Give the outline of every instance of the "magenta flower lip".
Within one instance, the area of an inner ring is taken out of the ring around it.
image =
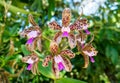
[[[31,70],[32,66],[32,64],[29,64],[27,68],[27,70]]]
[[[64,68],[63,64],[64,63],[60,62],[58,64],[59,71],[63,70]]]
[[[64,31],[62,35],[62,37],[68,37],[69,35],[67,31]]]
[[[59,71],[63,70],[65,68],[63,64],[63,60],[61,56],[59,55],[57,56],[54,57],[55,62],[59,65],[58,66]]]
[[[34,38],[29,38],[26,43],[28,44],[32,44],[32,43],[34,40]]]
[[[86,34],[88,34],[89,36],[90,32],[88,29],[87,29],[85,30]]]
[[[90,55],[90,60],[93,64],[95,62],[94,58],[91,56]]]

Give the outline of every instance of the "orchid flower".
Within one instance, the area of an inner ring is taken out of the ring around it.
[[[86,43],[87,35],[85,34],[81,31],[80,30],[78,35],[76,35],[76,37],[77,45],[78,49],[81,53],[84,58],[85,63],[84,64],[84,68],[87,68],[89,63],[89,56],[91,61],[91,62],[95,62],[94,58],[92,57],[95,56],[97,55],[97,51],[95,49],[91,44],[92,40],[93,42],[94,36],[92,36],[92,38],[90,42],[86,44],[84,43]]]
[[[56,42],[52,42],[50,45],[51,55],[47,56],[44,60],[43,62],[43,66],[48,66],[48,62],[51,61],[52,61],[52,68],[53,72],[57,79],[58,77],[59,79],[59,73],[61,70],[65,70],[69,72],[72,70],[72,65],[70,61],[67,57],[72,58],[76,57],[75,56],[73,52],[69,50],[64,50],[59,52],[58,50],[58,46]]]
[[[90,59],[90,60],[93,64],[95,61],[93,57],[94,56],[96,56],[98,52],[99,51],[96,51],[94,47],[93,48],[92,44],[89,43],[84,45],[85,46],[81,48],[80,45],[81,45],[78,41],[77,43],[78,49],[81,53],[81,54],[84,58],[85,63],[84,61],[84,67],[82,68],[87,68],[89,63],[89,57]]]
[[[95,61],[93,57],[94,56],[96,56],[98,52],[99,51],[96,51],[94,47],[93,48],[92,44],[87,44],[82,48],[82,52],[86,55],[90,57],[90,60],[93,64]]]
[[[32,51],[37,47],[40,52],[41,50],[41,32],[40,28],[35,22],[33,19],[32,15],[29,15],[29,20],[32,25],[30,28],[23,30],[20,34],[21,36],[29,38],[28,39],[26,43],[26,45],[29,51]]]
[[[39,73],[38,68],[37,70],[39,58],[35,53],[32,53],[31,55],[23,57],[22,60],[24,63],[28,63],[28,65],[27,70],[31,70],[33,74],[35,74]]]
[[[62,38],[65,37],[69,38],[68,39],[69,44],[71,48],[74,48],[76,46],[75,37],[73,33],[71,32],[76,29],[73,27],[72,28],[70,24],[71,16],[71,12],[69,8],[65,8],[62,13],[62,26],[61,26],[55,21],[54,21],[50,23],[49,22],[49,27],[55,30],[59,30],[59,33],[58,31],[54,37],[55,42],[57,42],[59,44],[60,43]]]

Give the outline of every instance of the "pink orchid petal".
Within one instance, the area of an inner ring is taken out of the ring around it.
[[[88,34],[89,36],[90,32],[88,29],[87,29],[85,30],[86,34]]]
[[[32,66],[32,64],[29,64],[27,68],[27,70],[31,70]]]
[[[34,38],[29,38],[26,43],[28,44],[32,44],[32,43],[34,40]]]
[[[59,62],[58,65],[59,71],[63,70],[65,67],[64,67],[62,62]]]
[[[93,64],[95,62],[94,58],[91,56],[90,55],[90,60]]]
[[[64,31],[62,35],[62,37],[68,37],[69,35],[67,31]]]
[[[84,48],[84,44],[82,44],[81,47]]]
[[[27,34],[28,38],[34,37],[33,38],[37,37],[37,33],[38,35],[37,31],[32,31]]]

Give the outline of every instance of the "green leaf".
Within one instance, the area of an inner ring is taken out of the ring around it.
[[[42,62],[39,62],[38,64],[38,68],[41,74],[49,78],[55,79],[55,77],[53,73],[52,72],[52,68],[50,63],[48,66],[49,67],[44,67],[42,66]]]
[[[37,16],[41,15],[34,12],[29,12],[23,9],[17,7],[13,5],[10,5],[10,6],[9,10],[15,14],[17,14],[17,12],[20,12],[26,14],[32,13],[30,14],[39,15]],[[0,1],[0,4],[1,6],[8,5],[6,2],[2,1]]]
[[[88,83],[83,81],[70,78],[63,78],[56,80],[56,82],[54,83]]]
[[[118,61],[118,55],[119,57],[118,51],[114,48],[112,48],[111,53],[111,59],[113,64],[116,64]]]
[[[8,60],[12,60],[16,59],[17,60],[22,58],[22,55],[18,54],[10,56],[9,56],[5,59]]]
[[[105,53],[107,57],[110,57],[110,45],[108,45],[107,44]]]
[[[13,36],[17,34],[18,30],[18,25],[15,25],[11,28],[10,28],[9,32],[10,30],[10,35]]]
[[[48,17],[48,19],[50,19],[52,15],[53,10],[54,12],[55,6],[55,0],[48,0],[49,4]],[[52,2],[52,3],[51,4],[51,2]]]
[[[111,58],[112,63],[115,64],[118,62],[118,57],[119,55],[117,49],[116,49],[112,46],[108,45],[106,48],[106,56],[109,58]]]
[[[24,55],[29,55],[31,53],[26,49],[25,45],[21,45],[21,49]]]
[[[42,0],[34,0],[33,4],[31,5],[30,9],[35,10],[39,11],[37,12],[42,12]]]
[[[14,74],[14,69],[11,67],[6,65],[4,68],[6,71],[12,74]]]

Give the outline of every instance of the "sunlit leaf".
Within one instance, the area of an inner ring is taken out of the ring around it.
[[[26,49],[25,45],[21,45],[21,49],[24,55],[29,55],[31,53]]]
[[[83,81],[70,78],[63,78],[56,80],[56,82],[54,83],[88,83]]]
[[[42,66],[42,62],[39,62],[38,67],[41,74],[49,78],[55,79],[55,77],[53,73],[52,72],[51,64],[50,63],[48,67],[44,67]]]

